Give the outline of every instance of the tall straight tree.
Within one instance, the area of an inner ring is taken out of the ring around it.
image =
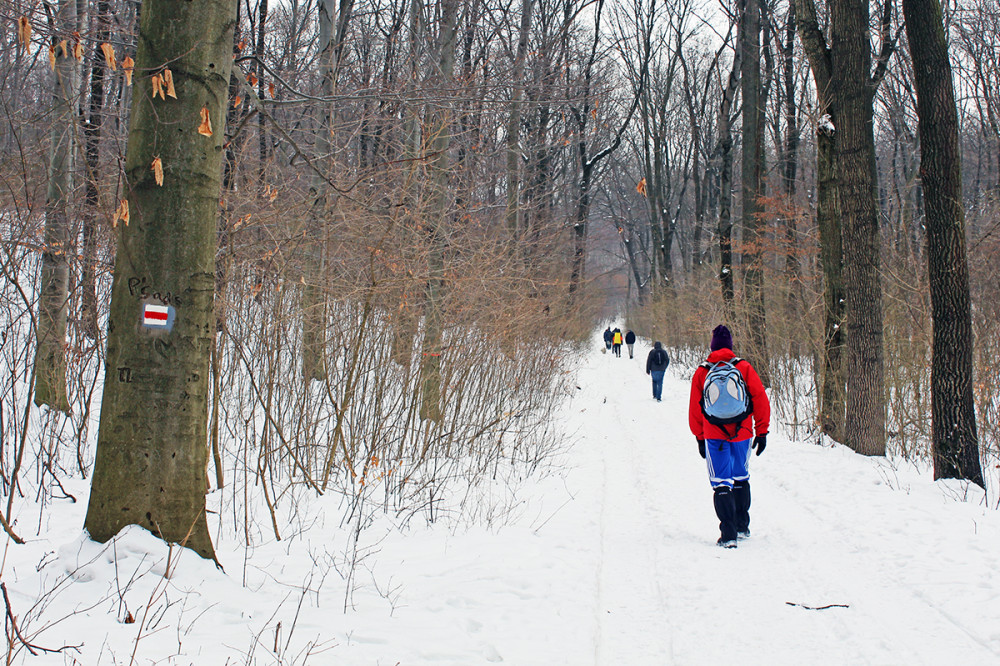
[[[743,102],[743,116],[742,133],[743,151],[741,168],[742,186],[742,224],[744,232],[745,287],[747,306],[747,320],[754,364],[765,386],[769,385],[768,357],[766,339],[766,318],[763,288],[762,219],[763,208],[761,200],[765,193],[764,172],[764,102],[761,85],[760,0],[744,0],[740,20],[740,47],[743,53],[741,61],[741,90]]]
[[[963,478],[985,487],[979,454],[973,391],[973,338],[962,190],[961,158],[956,104],[941,6],[938,0],[903,0],[902,4],[913,66],[913,79],[916,90],[921,156],[920,170],[925,200],[929,279],[933,324],[932,369],[932,425],[934,478]]]
[[[73,153],[74,99],[76,95],[78,66],[73,54],[73,45],[53,34],[51,47],[54,59],[52,86],[52,122],[46,202],[46,217],[36,336],[34,402],[65,412],[69,411],[66,384],[66,338],[68,299],[70,226],[69,205],[73,187]],[[76,3],[72,0],[61,0],[55,22],[57,28],[66,34],[77,30]]]
[[[91,66],[89,112],[84,127],[86,175],[85,206],[83,214],[83,255],[82,276],[80,288],[82,326],[87,335],[96,340],[99,336],[97,289],[98,214],[99,202],[100,160],[100,144],[104,110],[104,92],[106,63],[100,45],[109,41],[111,18],[108,0],[97,0],[94,18],[97,39]]]
[[[735,290],[732,266],[732,179],[733,163],[732,110],[739,88],[743,50],[741,44],[741,31],[738,30],[732,67],[726,85],[723,89],[717,119],[718,140],[715,152],[715,158],[719,175],[719,202],[718,229],[720,249],[720,282],[722,299],[727,319],[731,319],[734,310]]]
[[[795,0],[798,17],[797,29],[809,61],[817,96],[817,105],[820,116],[816,137],[817,156],[816,179],[816,221],[820,237],[820,262],[824,280],[824,329],[822,385],[820,391],[820,425],[823,432],[837,441],[843,441],[843,430],[846,412],[844,341],[843,323],[846,297],[844,291],[842,237],[839,209],[835,145],[835,127],[840,115],[832,97],[832,58],[826,38],[820,28],[813,0]]]
[[[888,37],[892,3],[886,0],[881,21],[882,47],[874,74],[872,70],[868,0],[830,0],[830,46],[819,29],[813,0],[798,0],[799,32],[812,66],[821,103],[828,92],[827,114],[820,124],[821,132],[833,138],[832,146],[825,145],[821,135],[818,156],[820,185],[824,177],[832,174],[836,193],[831,202],[840,220],[839,236],[842,246],[847,355],[846,376],[847,389],[842,442],[863,455],[884,455],[885,448],[884,356],[880,272],[880,252],[874,131],[874,93],[882,79],[895,42]],[[824,271],[838,262],[832,247],[823,249]],[[832,148],[832,173],[822,172],[829,164],[825,148]],[[828,299],[831,286],[827,275]]]
[[[509,232],[513,238],[519,239],[523,230],[521,206],[521,166],[523,150],[521,146],[522,102],[524,94],[524,73],[534,4],[533,0],[522,0],[521,16],[517,46],[512,72],[513,86],[511,93],[511,108],[507,126],[506,151],[506,221]]]
[[[832,92],[839,112],[835,145],[844,256],[847,336],[847,393],[844,444],[864,455],[884,455],[886,439],[885,428],[884,353],[879,229],[874,128],[874,94],[878,80],[873,80],[869,22],[869,0],[834,0],[830,3],[831,29]]]
[[[302,373],[305,381],[326,379],[326,300],[323,286],[325,262],[322,230],[331,204],[330,188],[325,173],[318,168],[311,174],[310,193],[312,203],[306,234],[309,241],[304,256],[304,276],[302,294]],[[330,164],[332,160],[335,111],[333,97],[336,87],[339,48],[337,38],[340,30],[335,30],[335,17],[344,13],[337,14],[335,0],[319,0],[317,4],[318,24],[318,62],[322,94],[326,99],[320,102],[319,119],[316,131],[316,150],[319,164]],[[262,164],[265,156],[261,148]]]
[[[431,156],[429,162],[430,202],[426,224],[428,243],[428,278],[425,290],[425,317],[420,370],[421,390],[420,417],[424,420],[440,422],[442,418],[442,389],[441,356],[443,352],[443,339],[445,283],[445,254],[451,205],[449,182],[452,112],[450,100],[441,100],[431,114],[432,122]],[[437,83],[440,90],[448,90],[453,84],[459,0],[440,0],[440,22],[438,30],[438,56]]]
[[[138,75],[132,103],[125,169],[130,220],[119,221],[103,399],[95,466],[85,527],[94,539],[105,542],[128,524],[139,524],[169,542],[180,542],[207,558],[215,558],[205,514],[209,361],[214,331],[213,297],[217,215],[220,195],[226,101],[231,68],[236,4],[228,0],[181,1],[145,0],[142,7],[135,69]]]

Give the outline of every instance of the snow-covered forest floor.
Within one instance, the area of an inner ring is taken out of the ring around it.
[[[974,487],[931,480],[930,472],[856,455],[844,447],[793,441],[775,424],[764,455],[752,459],[752,538],[733,551],[716,548],[717,528],[705,468],[686,425],[690,367],[670,366],[661,403],[654,402],[644,367],[649,341],[639,340],[634,360],[601,353],[596,341],[580,360],[562,416],[570,444],[540,473],[505,497],[503,483],[487,490],[498,510],[474,525],[412,520],[400,531],[393,515],[379,514],[359,532],[356,521],[343,521],[343,498],[290,493],[278,501],[283,540],[274,540],[266,510],[244,527],[256,545],[248,549],[216,527],[216,549],[225,571],[187,551],[169,548],[139,528],[129,528],[106,546],[89,541],[81,531],[89,488],[82,482],[65,482],[76,501],[60,500],[41,508],[20,497],[16,524],[27,545],[5,544],[1,575],[22,636],[37,654],[15,639],[13,664],[345,664],[398,666],[505,663],[517,665],[804,664],[1000,663],[1000,516]],[[210,496],[211,509],[226,505]]]

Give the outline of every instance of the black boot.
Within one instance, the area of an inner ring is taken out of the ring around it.
[[[734,482],[733,493],[735,500],[735,528],[739,539],[747,538],[750,536],[749,525],[750,521],[749,510],[751,502],[751,497],[749,479]]]
[[[734,495],[731,488],[727,486],[719,486],[714,489],[714,504],[717,515],[720,520],[721,536],[717,543],[721,546],[728,548],[736,547],[737,533],[735,524],[736,506]]]

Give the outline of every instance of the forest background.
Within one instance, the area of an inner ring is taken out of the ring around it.
[[[604,318],[620,312],[643,337],[662,340],[682,362],[702,356],[712,326],[725,320],[770,387],[776,417],[800,440],[835,439],[862,453],[907,459],[986,486],[993,504],[1000,458],[999,301],[1000,254],[1000,9],[984,0],[946,6],[809,0],[699,5],[693,2],[325,0],[237,5],[223,118],[206,104],[199,121],[177,130],[212,138],[222,161],[219,197],[212,194],[212,322],[199,446],[208,461],[208,488],[226,489],[227,528],[239,533],[257,496],[269,510],[275,538],[282,532],[274,508],[296,488],[344,495],[345,519],[361,526],[372,509],[435,520],[461,490],[511,470],[530,475],[562,439],[549,418],[561,399],[574,351]],[[0,52],[3,366],[0,382],[0,483],[7,500],[3,528],[16,540],[18,500],[29,490],[44,502],[63,495],[62,479],[93,474],[102,391],[141,376],[138,367],[105,364],[116,247],[150,226],[136,223],[135,190],[171,186],[178,205],[199,182],[156,151],[140,166],[127,164],[130,115],[137,98],[166,113],[188,102],[188,74],[176,64],[192,50],[137,65],[140,3],[114,0],[38,2],[5,2]],[[939,182],[929,154],[948,124],[930,121],[927,77],[954,84],[952,166],[961,166],[958,196]],[[137,274],[121,278],[120,290],[135,300],[183,309],[179,296]],[[946,39],[945,60],[926,65],[934,39],[909,42],[922,19]],[[168,254],[185,249],[187,238],[166,236],[167,218],[145,247]],[[130,411],[136,425],[183,409],[167,400]],[[142,29],[179,49],[170,18]],[[458,513],[477,514],[475,502],[459,502]],[[189,488],[203,497],[205,485],[197,475]],[[958,206],[943,215],[936,195]],[[959,297],[940,300],[942,281]],[[367,491],[369,479],[392,480]],[[162,341],[150,353],[172,354]]]

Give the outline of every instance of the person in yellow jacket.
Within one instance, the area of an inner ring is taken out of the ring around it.
[[[621,348],[623,341],[623,336],[621,331],[619,328],[615,328],[613,332],[612,339],[612,350],[615,356],[621,358]]]

